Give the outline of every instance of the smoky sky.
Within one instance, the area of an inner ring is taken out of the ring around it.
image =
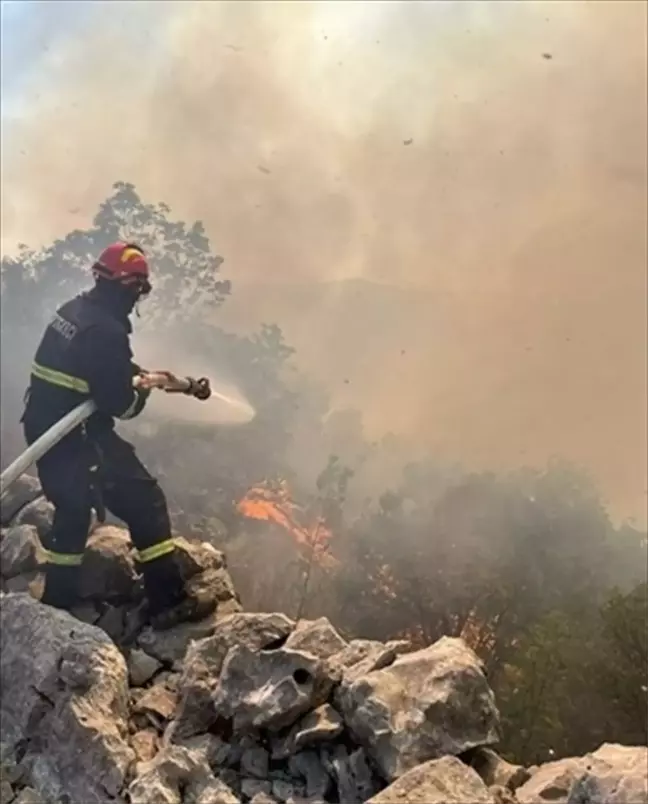
[[[275,318],[297,349],[298,360],[331,387],[334,405],[358,407],[371,437],[391,430],[480,469],[538,465],[559,454],[591,471],[616,514],[646,520],[646,136],[646,2],[612,2],[220,3],[183,1],[179,3],[100,3],[50,43],[44,33],[57,13],[54,2],[32,21],[39,50],[22,70],[19,92],[3,112],[2,242],[8,251],[21,241],[37,245],[87,223],[115,180],[132,181],[146,200],[165,200],[180,219],[202,219],[235,289],[222,317],[232,327]],[[352,308],[324,283],[354,278],[370,281],[369,290],[393,300],[365,319],[362,301]],[[295,287],[310,297],[307,306],[296,303]]]

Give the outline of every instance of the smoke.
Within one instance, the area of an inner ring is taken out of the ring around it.
[[[337,405],[361,408],[369,436],[394,431],[472,465],[493,468],[542,463],[557,453],[591,470],[617,513],[646,519],[646,2],[593,2],[210,3],[184,2],[91,4],[74,26],[32,59],[15,100],[4,101],[2,239],[5,251],[21,241],[37,245],[87,223],[114,180],[132,180],[144,198],[168,201],[177,217],[202,219],[234,283],[233,296],[222,311],[223,323],[241,327],[272,319],[280,324],[310,371],[326,381]],[[32,43],[61,16],[73,16],[69,3],[38,5]]]

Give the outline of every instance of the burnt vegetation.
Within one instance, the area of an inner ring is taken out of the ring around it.
[[[361,417],[352,410],[330,415],[326,392],[293,366],[293,351],[274,322],[248,334],[226,332],[218,326],[218,309],[235,289],[221,276],[222,259],[213,253],[201,223],[174,222],[169,206],[144,203],[131,184],[117,183],[87,230],[73,231],[41,251],[22,246],[17,256],[2,259],[2,462],[5,467],[23,447],[18,421],[32,355],[53,307],[89,284],[87,270],[93,255],[118,236],[139,242],[151,256],[157,282],[135,328],[162,340],[171,334],[184,350],[238,386],[257,411],[253,422],[236,428],[162,421],[151,431],[141,424],[127,431],[168,493],[177,529],[185,535],[199,534],[227,552],[230,568],[247,610],[283,611],[292,617],[326,616],[346,634],[385,640],[406,637],[423,646],[444,635],[463,636],[483,659],[505,721],[503,749],[525,765],[547,760],[551,755],[579,755],[606,741],[645,745],[647,734],[647,632],[646,535],[628,523],[615,527],[595,486],[583,471],[558,460],[544,468],[523,468],[507,473],[487,473],[441,464],[432,454],[424,461],[408,463],[395,435],[375,445],[364,442]],[[382,463],[401,466],[389,489],[366,481]],[[305,452],[322,459],[318,471],[306,471],[298,457]]]

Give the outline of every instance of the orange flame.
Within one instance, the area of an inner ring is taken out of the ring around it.
[[[298,507],[291,498],[286,482],[282,480],[271,488],[267,483],[250,489],[237,505],[238,512],[249,518],[274,522],[291,534],[300,549],[308,551],[321,566],[335,567],[338,563],[329,552],[329,545],[332,535],[321,517],[311,527],[305,527],[298,522],[295,513]]]

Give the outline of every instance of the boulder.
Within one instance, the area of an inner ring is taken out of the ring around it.
[[[218,613],[214,613],[202,621],[181,623],[167,630],[158,631],[148,626],[142,629],[137,638],[137,645],[164,665],[177,667],[181,671],[184,657],[191,642],[195,640],[200,640],[212,634],[216,628],[219,620]]]
[[[42,489],[40,483],[37,478],[27,475],[23,475],[14,482],[6,491],[2,498],[0,505],[0,524],[3,526],[11,525],[22,508],[42,495]]]
[[[135,648],[129,652],[127,664],[128,665],[129,677],[131,685],[139,688],[145,684],[161,669],[162,665],[159,661],[142,650]]]
[[[65,793],[72,800],[95,804],[111,802],[119,795],[134,754],[126,742],[128,690],[126,664],[116,646],[96,627],[79,622],[72,615],[41,604],[25,594],[9,594],[0,597],[0,634],[2,649],[1,677],[1,739],[10,751],[19,752],[32,784],[43,797],[54,800]]]
[[[338,800],[347,804],[361,804],[369,799],[380,787],[372,772],[363,749],[359,748],[349,753],[343,745],[339,745],[331,749],[324,749],[321,754],[323,764],[329,774],[335,781],[338,792]]]
[[[101,526],[94,531],[87,542],[81,572],[80,597],[84,599],[90,599],[102,601],[115,600],[130,600],[134,593],[136,582],[136,573],[132,550],[132,546],[128,532],[124,529],[112,526]]]
[[[385,644],[372,640],[357,639],[351,641],[345,648],[331,657],[332,662],[342,667],[345,681],[349,683],[373,671],[383,669],[394,662],[399,652],[399,646],[407,643],[397,643]]]
[[[230,648],[238,644],[246,646],[251,650],[260,650],[285,641],[295,624],[283,614],[258,614],[236,613],[217,621],[213,635],[193,642],[188,648],[179,684],[180,698],[174,732],[178,736],[189,736],[207,730],[217,717],[211,701],[225,659]]]
[[[54,505],[43,497],[39,497],[28,503],[18,512],[13,520],[13,525],[30,525],[35,527],[40,538],[44,538],[52,527],[54,515]]]
[[[334,685],[340,679],[327,663],[308,653],[282,647],[269,651],[255,651],[244,645],[239,644],[231,648],[223,664],[219,680],[215,688],[212,700],[217,717],[231,722],[233,730],[240,733],[262,728],[274,731],[290,726],[302,715],[326,701]]]
[[[492,692],[487,684],[479,657],[460,639],[444,637],[428,648],[401,656],[389,668],[371,672],[349,683],[343,682],[336,694],[336,704],[356,741],[366,747],[386,781],[392,781],[420,763],[446,755],[458,755],[476,746],[493,744],[498,741],[499,715]]]
[[[325,616],[314,621],[301,620],[286,642],[286,647],[293,650],[311,653],[321,659],[327,659],[345,649],[348,644],[337,632]]]
[[[274,744],[272,755],[276,759],[286,758],[307,747],[319,743],[333,740],[341,734],[344,728],[343,720],[338,713],[330,704],[327,703],[308,713],[298,721],[288,735]]]
[[[290,760],[289,766],[291,774],[294,777],[303,779],[306,785],[306,797],[311,798],[317,797],[321,799],[325,798],[332,786],[332,779],[316,752],[312,751],[303,751],[293,755]]]
[[[247,776],[262,780],[267,778],[269,769],[269,762],[270,758],[267,750],[261,746],[253,746],[243,751],[240,762],[241,772]]]
[[[206,804],[240,804],[239,800],[229,788],[222,781],[215,778],[208,764],[206,748],[191,748],[180,746],[168,746],[149,762],[140,764],[137,769],[138,774],[129,786],[128,791],[131,804]]]
[[[505,787],[514,792],[531,777],[531,773],[521,766],[509,763],[491,749],[480,745],[462,758],[474,768],[488,787],[494,786]]]
[[[159,726],[161,721],[168,721],[172,719],[175,711],[177,700],[177,694],[171,690],[163,683],[159,683],[152,686],[143,693],[132,708],[133,713],[147,716],[152,725]]]
[[[144,729],[137,732],[131,737],[130,744],[135,753],[136,761],[139,763],[148,762],[153,759],[158,752],[160,747],[159,735],[155,729]]]
[[[18,525],[7,529],[0,543],[0,574],[5,578],[11,578],[20,574],[35,571],[39,565],[43,563],[45,557],[40,542],[37,530],[33,525]]]
[[[224,554],[207,542],[191,542],[182,537],[175,537],[174,541],[176,549],[175,554],[182,577],[186,581],[207,570],[225,570],[227,566]]]
[[[648,804],[648,747],[640,746],[634,747],[615,744],[604,744],[596,750],[582,757],[571,757],[543,764],[532,774],[531,779],[517,789],[516,794],[519,804],[537,804],[550,801],[554,804]]]
[[[477,773],[454,756],[448,756],[426,762],[408,771],[388,787],[370,799],[366,804],[494,804],[494,798]]]

